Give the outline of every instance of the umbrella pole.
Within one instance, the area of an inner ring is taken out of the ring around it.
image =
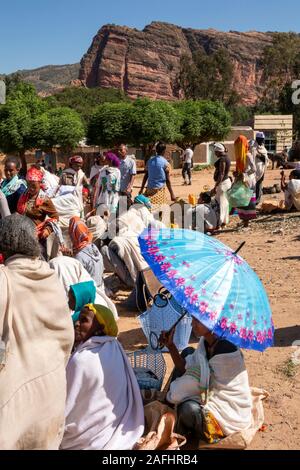
[[[239,253],[246,243],[247,242],[243,242],[240,246],[233,254],[236,255]]]

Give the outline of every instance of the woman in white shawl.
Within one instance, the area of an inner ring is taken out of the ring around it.
[[[74,333],[71,318],[68,314],[68,307],[64,292],[54,271],[50,269],[47,263],[39,259],[40,251],[33,222],[28,218],[15,213],[0,221],[0,252],[4,254],[5,266],[0,266],[0,446],[1,450],[53,450],[58,448],[62,439],[66,393],[66,367],[74,340]]]
[[[197,438],[212,444],[216,443],[225,437],[250,428],[252,424],[252,397],[243,355],[239,348],[227,341],[217,337],[194,317],[192,322],[194,334],[201,338],[197,351],[189,348],[180,355],[173,341],[174,331],[170,334],[163,332],[161,339],[163,344],[167,346],[176,367],[167,400],[177,406],[177,433],[185,435],[192,434]]]
[[[136,378],[123,349],[117,339],[118,329],[111,311],[103,306],[89,304],[82,309],[79,319],[75,325],[76,341],[81,341],[69,362],[67,369],[67,392],[65,433],[60,447],[65,450],[130,450],[142,435],[144,428],[144,410],[140,391]]]
[[[295,170],[291,172],[288,183],[286,183],[285,174],[283,171],[281,174],[282,178],[281,183],[281,187],[285,194],[285,207],[287,211],[294,209],[300,212],[300,170]]]

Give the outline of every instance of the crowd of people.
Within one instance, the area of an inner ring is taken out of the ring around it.
[[[144,433],[144,414],[142,398],[135,374],[118,339],[118,316],[104,272],[113,273],[130,289],[136,289],[138,274],[148,267],[139,249],[138,236],[150,226],[157,228],[165,227],[159,214],[164,204],[177,200],[172,186],[170,165],[166,158],[166,145],[159,141],[154,155],[148,160],[139,194],[134,199],[133,188],[137,172],[135,160],[129,155],[125,144],[96,158],[88,179],[83,170],[83,157],[73,156],[59,177],[49,172],[42,165],[33,165],[27,171],[25,179],[20,176],[20,161],[13,156],[6,159],[0,194],[0,251],[1,257],[0,280],[0,449],[115,449],[132,449]],[[196,351],[189,350],[180,355],[170,334],[163,337],[164,344],[169,348],[175,367],[167,398],[169,405],[177,408],[177,432],[187,436],[192,433],[210,443],[251,426],[251,394],[243,356],[238,348],[212,334],[195,318],[192,329],[201,340]],[[236,170],[231,178],[231,161],[225,146],[219,142],[214,146],[216,157],[213,191],[200,194],[198,205],[190,210],[195,214],[201,209],[205,224],[194,229],[211,233],[228,225],[230,212],[236,209],[246,228],[256,214],[256,206],[261,201],[263,182],[268,162],[263,133],[258,133],[256,140],[249,142],[242,136],[235,142]],[[286,209],[300,209],[300,179],[298,170],[293,170],[288,183],[282,174],[282,189],[286,195]],[[228,194],[240,181],[251,194],[247,206],[231,207]],[[202,387],[211,393],[202,401],[199,390],[187,392],[182,384],[195,369],[200,371]],[[189,147],[184,151],[183,174],[186,186],[192,183],[193,150]]]

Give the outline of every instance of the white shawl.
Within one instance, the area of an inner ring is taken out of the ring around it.
[[[5,266],[0,266],[0,338],[6,349],[6,357],[0,375],[0,449],[13,450],[58,449],[62,438],[66,392],[66,376],[65,369],[74,341],[74,331],[63,289],[60,284],[54,271],[50,269],[47,263],[36,259],[23,256],[15,256],[8,259]]]
[[[153,228],[162,228],[166,226],[163,223],[156,221],[151,213],[145,206],[139,205],[135,205],[117,219],[112,220],[109,224],[108,232],[110,238],[112,238],[111,246],[115,245],[118,249],[118,254],[125,264],[133,280],[135,281],[138,272],[148,268],[148,265],[141,254],[141,252],[138,241],[138,236],[151,224]],[[118,236],[115,236],[118,228]]]
[[[287,188],[285,191],[285,199],[286,207],[289,211],[291,209],[293,205],[299,212],[300,210],[300,180],[293,179],[288,183]]]
[[[251,392],[248,379],[248,374],[246,370],[242,353],[239,349],[233,353],[217,355],[209,360],[210,374],[210,382],[208,399],[205,408],[212,413],[220,425],[225,435],[228,435],[250,428],[252,421],[252,401]],[[186,357],[186,369],[199,365],[198,364],[199,353],[207,359],[205,347],[204,338],[201,338],[197,351],[193,355]]]
[[[130,450],[142,435],[144,428],[144,410],[140,391],[136,378],[122,347],[116,338],[104,336],[106,337],[93,337],[79,347],[71,358],[67,367],[67,387],[66,420],[65,432],[60,449],[71,450]]]
[[[95,304],[99,305],[103,305],[111,310],[114,316],[115,320],[118,320],[118,314],[116,308],[114,304],[106,295],[104,291],[101,287],[97,287],[94,281],[79,261],[73,258],[61,256],[53,259],[49,262],[50,267],[55,270],[64,288],[67,299],[70,286],[76,284],[83,282],[93,281],[95,285],[96,289],[96,295]]]

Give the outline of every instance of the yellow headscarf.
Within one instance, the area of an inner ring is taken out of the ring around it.
[[[241,135],[236,139],[236,140],[234,144],[235,148],[236,166],[236,170],[238,174],[241,174],[245,172],[246,168],[247,159],[247,155],[249,147],[247,138],[245,136]]]
[[[87,304],[86,307],[88,307],[95,315],[99,324],[104,327],[104,331],[105,335],[115,337],[117,337],[118,333],[118,328],[115,320],[113,314],[110,309],[100,305]]]

